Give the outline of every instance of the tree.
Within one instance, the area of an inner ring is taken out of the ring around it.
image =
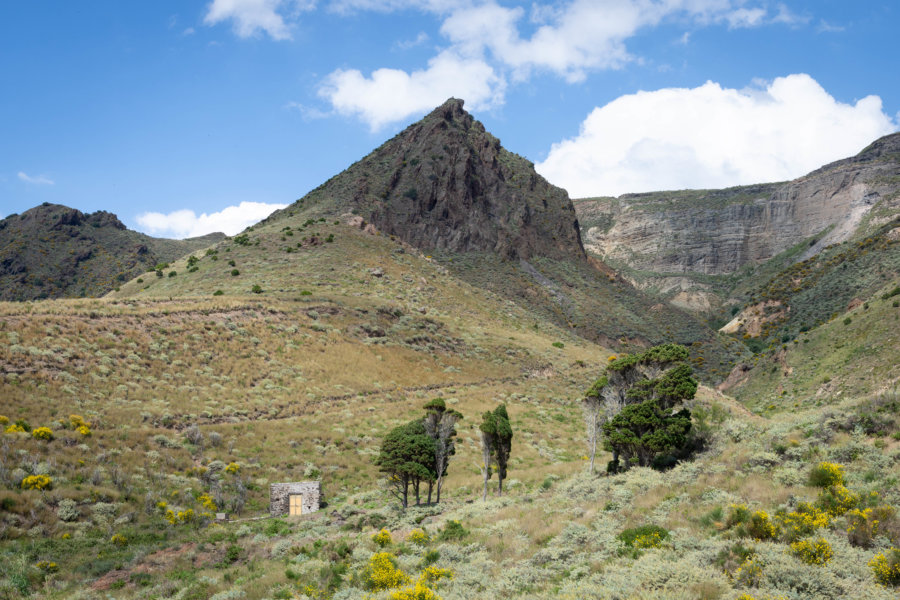
[[[482,470],[484,478],[484,486],[483,499],[486,500],[487,492],[487,482],[492,474],[492,466],[496,466],[496,470],[498,477],[498,495],[502,495],[502,482],[506,478],[508,461],[511,451],[511,442],[513,434],[506,406],[501,404],[492,412],[485,412],[480,426],[483,454],[484,466]]]
[[[685,362],[689,355],[687,349],[677,344],[663,344],[639,353],[624,356],[610,362],[604,374],[591,386],[584,398],[585,417],[588,428],[588,442],[592,450],[590,467],[593,471],[593,455],[599,433],[603,433],[605,447],[614,453],[608,469],[614,472],[621,468],[620,457],[626,459],[625,469],[632,461],[647,467],[656,459],[677,451],[685,446],[691,423],[688,409],[674,410],[681,404],[693,398],[698,386],[691,369]]]
[[[433,470],[434,466],[435,446],[434,440],[426,434],[422,420],[416,420],[392,429],[383,440],[379,454],[374,461],[379,470],[387,474],[392,493],[401,501],[403,508],[408,508],[408,492],[411,483],[416,496],[416,504],[420,503],[419,486],[422,480],[433,482],[436,476]]]
[[[426,433],[435,442],[434,471],[437,477],[436,488],[436,502],[440,502],[440,498],[443,482],[443,478],[448,469],[450,457],[455,454],[456,423],[463,418],[462,414],[455,410],[446,408],[445,400],[441,398],[434,398],[425,405],[426,414],[423,421]],[[428,503],[431,504],[431,485],[429,485],[428,498]]]
[[[589,471],[592,475],[594,472],[594,463],[598,438],[602,432],[602,426],[605,420],[600,418],[604,405],[601,393],[602,389],[607,385],[608,379],[604,376],[597,380],[588,391],[584,397],[582,405],[586,428],[590,462]]]

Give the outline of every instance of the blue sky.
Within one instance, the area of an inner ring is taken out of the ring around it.
[[[0,4],[0,217],[46,202],[114,212],[129,226],[155,235],[181,237],[216,230],[236,231],[308,192],[452,95],[466,99],[466,107],[511,150],[534,160],[540,173],[576,197],[664,189],[714,187],[789,179],[854,152],[900,125],[900,92],[895,43],[900,11],[895,2],[711,0],[592,0],[541,4],[471,0],[157,0],[153,2],[37,0]]]

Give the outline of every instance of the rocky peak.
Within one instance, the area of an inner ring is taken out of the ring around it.
[[[485,252],[498,254],[507,259],[527,259],[535,255],[563,258],[584,257],[575,211],[565,191],[550,184],[535,172],[531,162],[504,149],[497,138],[486,131],[483,125],[464,110],[462,100],[452,98],[297,203],[306,206],[318,206],[322,213],[350,211],[361,216],[381,231],[395,236],[426,251],[445,252]]]

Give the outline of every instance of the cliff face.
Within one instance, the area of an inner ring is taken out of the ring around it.
[[[574,208],[565,191],[550,184],[535,172],[531,162],[504,149],[496,138],[463,109],[463,100],[450,99],[420,121],[412,125],[362,159],[297,202],[304,207],[319,206],[324,215],[346,210],[362,217],[381,231],[395,236],[414,246],[427,251],[468,252],[488,252],[509,259],[528,259],[534,256],[585,259]]]
[[[811,256],[826,246],[853,238],[888,221],[900,211],[900,133],[878,140],[855,157],[833,163],[791,182],[732,188],[726,190],[662,192],[575,201],[587,249],[636,269],[669,275],[688,274],[716,275],[731,274],[748,265],[757,265],[809,238],[819,236],[803,256]]]
[[[153,268],[157,263],[170,261],[224,238],[224,234],[214,234],[186,240],[170,240],[151,237],[128,229],[114,214],[104,211],[87,214],[65,206],[46,203],[18,215],[12,215],[0,221],[0,300],[20,301],[46,298],[100,296],[114,289],[117,285]]]

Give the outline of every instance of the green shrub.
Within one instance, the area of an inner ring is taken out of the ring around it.
[[[665,540],[669,538],[669,532],[665,529],[657,525],[649,524],[634,528],[626,529],[620,533],[617,537],[626,547],[631,548],[643,549],[660,547]]]
[[[257,294],[261,294],[264,290],[258,285],[253,285],[251,289],[252,293]]]
[[[219,296],[224,295],[224,294],[223,290],[219,289],[220,290],[216,290],[213,294],[215,296]]]
[[[844,479],[843,466],[839,464],[826,462],[821,462],[812,469],[809,476],[809,483],[811,486],[825,488],[837,485],[843,485]]]
[[[232,269],[230,273],[232,277],[233,276],[237,276],[241,273],[240,272],[239,270],[235,268],[236,269]]]
[[[459,521],[454,520],[450,520],[445,523],[444,527],[438,535],[436,540],[443,541],[458,541],[463,539],[468,536],[469,532],[465,529]]]

